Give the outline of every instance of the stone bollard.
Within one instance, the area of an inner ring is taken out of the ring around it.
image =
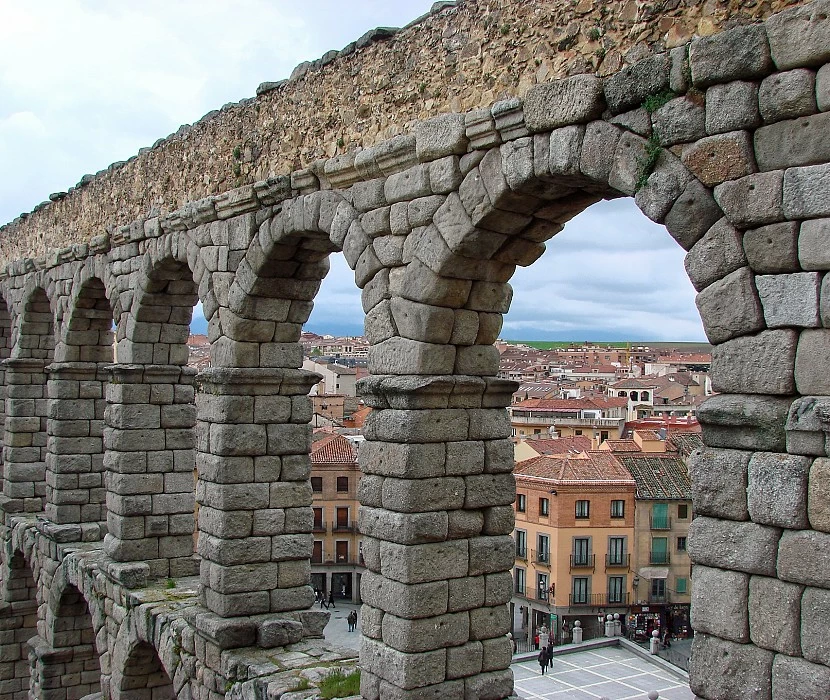
[[[659,631],[653,629],[649,647],[650,654],[654,655],[658,655],[659,643]]]
[[[581,621],[576,620],[573,627],[572,634],[573,639],[572,640],[573,644],[578,644],[582,643],[583,639],[583,630],[581,626]]]
[[[621,617],[619,613],[614,613],[613,617],[614,619],[614,636],[622,636],[622,622]]]
[[[647,696],[648,700],[658,700],[659,698],[659,693],[656,691],[650,691]]]
[[[607,639],[615,636],[615,625],[612,614],[607,614],[605,621],[605,628],[604,635]]]

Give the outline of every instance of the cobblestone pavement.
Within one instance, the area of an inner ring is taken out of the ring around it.
[[[686,684],[676,677],[622,648],[608,647],[554,657],[553,671],[541,676],[539,666],[535,659],[512,664],[516,691],[519,697],[527,699],[574,700],[588,700],[606,697],[610,700],[645,700],[649,691],[657,690],[661,700],[694,700],[695,696]]]

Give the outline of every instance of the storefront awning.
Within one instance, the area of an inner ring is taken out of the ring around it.
[[[669,574],[669,569],[665,567],[643,567],[638,572],[640,577],[646,579],[667,579]]]

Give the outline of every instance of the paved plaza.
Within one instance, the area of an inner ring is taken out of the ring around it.
[[[540,668],[535,658],[512,664],[517,695],[524,699],[577,700],[590,700],[605,697],[611,700],[645,700],[649,691],[658,691],[660,700],[694,700],[695,696],[690,690],[688,684],[673,674],[621,647],[605,647],[562,655],[554,658],[553,672],[549,670],[545,676],[540,675]]]
[[[661,700],[694,700],[695,696],[690,690],[688,684],[672,673],[622,647],[603,647],[559,655],[554,658],[553,670],[542,676],[536,658],[514,662],[511,667],[514,673],[516,693],[522,698],[536,700],[596,700],[603,697],[613,700],[645,700],[649,691],[656,690]],[[330,643],[358,650],[360,645],[360,631],[348,632],[346,617],[351,610],[359,610],[359,606],[338,601],[325,630],[325,637]]]

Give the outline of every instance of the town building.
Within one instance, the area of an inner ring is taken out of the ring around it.
[[[588,636],[599,636],[599,617],[612,612],[626,613],[634,589],[630,552],[634,538],[635,480],[609,452],[592,451],[575,454],[541,456],[517,464],[515,471],[517,485],[515,539],[514,595],[511,602],[514,624],[513,636],[532,640],[534,631],[543,625],[554,632],[557,643],[568,640],[574,621],[580,620]]]
[[[316,393],[322,395],[341,395],[351,397],[356,397],[356,385],[357,373],[354,368],[334,363],[325,363],[316,361],[312,359],[305,359],[302,368],[322,375],[321,381],[316,385],[316,389],[312,389],[312,394]]]
[[[509,407],[512,436],[519,438],[526,438],[535,435],[543,435],[547,437],[560,437],[584,435],[596,440],[595,446],[610,438],[620,438],[626,418],[627,398],[594,397],[576,399],[529,399]]]
[[[326,595],[331,591],[338,597],[359,602],[360,579],[363,568],[361,542],[357,526],[359,504],[357,494],[360,473],[357,463],[357,449],[354,443],[344,436],[333,432],[320,431],[314,433],[310,454],[311,460],[311,484],[313,496],[313,530],[314,538],[311,559],[311,583],[315,589]]]
[[[635,430],[631,440],[610,441],[600,448],[610,451],[636,481],[635,536],[631,552],[635,595],[629,614],[628,627],[632,637],[645,639],[654,628],[667,628],[675,637],[686,637],[690,635],[689,609],[691,598],[691,564],[687,551],[688,532],[693,516],[690,481],[684,457],[696,446],[703,447],[698,433],[679,434],[668,440],[653,430]]]

